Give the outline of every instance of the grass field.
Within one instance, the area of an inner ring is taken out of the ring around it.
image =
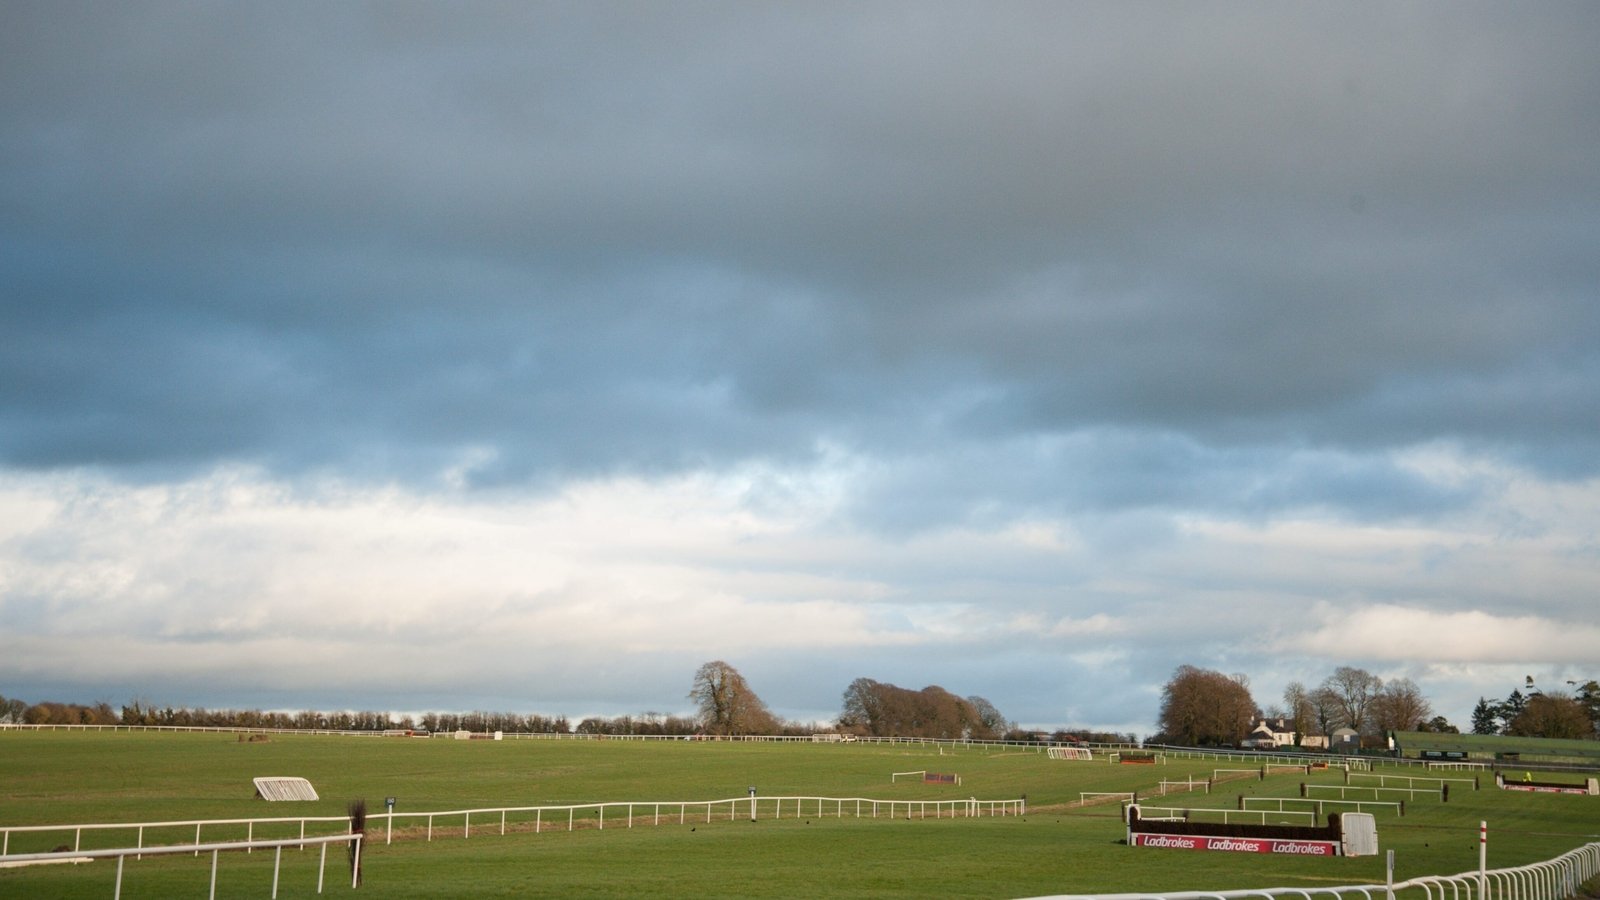
[[[371,824],[361,892],[396,897],[593,896],[658,895],[876,897],[916,894],[962,897],[1018,897],[1048,894],[1382,883],[1384,858],[1324,859],[1128,848],[1116,806],[1072,807],[1082,791],[1151,791],[1159,779],[1203,778],[1234,763],[1174,759],[1155,767],[1049,760],[1037,751],[833,744],[417,740],[281,734],[261,743],[242,743],[230,734],[0,732],[0,825],[344,814],[348,801],[361,797],[375,813],[394,795],[400,812],[621,801],[696,801],[743,797],[751,784],[762,794],[897,799],[1028,799],[1029,813],[1021,818],[904,819],[819,816],[679,822],[670,815],[658,827],[642,809],[633,828],[609,813],[605,827],[532,833],[530,821],[478,821],[464,840],[461,817],[440,821],[430,842],[418,826],[397,831],[393,845],[384,846],[382,821]],[[1600,836],[1600,798],[1497,792],[1486,775],[1484,791],[1452,787],[1450,801],[1412,799],[1405,817],[1378,814],[1381,847],[1396,850],[1396,878],[1476,869],[1478,822],[1490,822],[1490,866],[1503,867],[1549,858]],[[109,898],[115,862],[0,870],[0,897]],[[124,898],[204,897],[210,860],[177,857],[127,862]],[[1210,797],[1198,791],[1145,801],[1153,806],[1235,808],[1238,796],[1296,796],[1301,782],[1343,784],[1343,772],[1288,774],[1222,784]],[[270,894],[272,853],[226,854],[219,865],[219,896],[264,898]],[[267,803],[251,798],[253,776],[306,776],[324,799],[313,803]],[[280,896],[306,896],[315,890],[316,852],[285,851]],[[72,834],[14,834],[10,853],[44,851],[73,840]],[[922,769],[960,774],[961,786],[889,781],[892,772]],[[330,851],[329,894],[348,893],[342,852]],[[84,835],[84,847],[128,846],[130,833]],[[207,827],[204,840],[243,839],[244,828]],[[193,841],[191,828],[145,838],[170,844]],[[289,837],[299,832],[256,828],[255,837]]]

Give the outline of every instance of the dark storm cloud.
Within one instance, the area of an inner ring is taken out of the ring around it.
[[[98,465],[132,473],[251,461],[277,471],[433,478],[463,461],[469,483],[541,483],[576,474],[682,471],[754,459],[810,460],[829,444],[886,461],[885,497],[945,490],[933,518],[994,504],[1327,506],[1389,511],[1457,502],[1380,458],[1387,449],[1438,440],[1461,442],[1557,473],[1593,472],[1597,362],[1600,156],[1600,15],[1592,5],[1358,7],[1044,5],[277,5],[12,3],[0,41],[1,459],[28,468]],[[1308,466],[1305,452],[1327,452],[1332,469]]]

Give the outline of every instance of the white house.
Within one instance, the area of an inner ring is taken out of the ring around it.
[[[1241,742],[1241,746],[1259,749],[1273,749],[1294,744],[1296,735],[1291,722],[1284,717],[1258,719],[1256,724],[1244,741]]]

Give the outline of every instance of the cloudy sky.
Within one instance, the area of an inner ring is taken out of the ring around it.
[[[489,709],[564,715],[683,712],[694,667],[727,659],[782,716],[825,720],[855,677],[983,695],[1020,723],[1153,731],[1161,686],[1180,663],[1247,674],[1261,706],[1346,664],[1417,681],[1439,712],[1463,726],[1477,697],[1600,676],[1600,5],[1431,3],[82,3],[12,0],[0,7],[0,694],[24,698],[266,708]]]

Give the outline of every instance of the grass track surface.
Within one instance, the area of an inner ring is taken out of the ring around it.
[[[430,843],[416,827],[398,831],[393,846],[383,846],[383,821],[372,821],[362,894],[396,897],[617,896],[657,895],[879,897],[915,894],[963,897],[1321,885],[1383,881],[1383,858],[1319,859],[1127,848],[1116,805],[1077,808],[1080,792],[1151,791],[1160,779],[1201,778],[1239,764],[1187,759],[1152,767],[1052,760],[1037,752],[844,745],[594,741],[460,741],[277,735],[267,742],[243,743],[228,734],[0,732],[0,825],[344,814],[347,801],[363,797],[374,812],[392,795],[401,811],[632,801],[695,801],[741,797],[752,784],[762,794],[909,799],[1029,799],[1030,813],[1018,818],[895,820],[814,815],[760,820],[664,816],[661,826],[649,825],[652,809],[639,809],[632,829],[610,813],[604,827],[531,834],[531,822],[476,821],[470,838],[462,839],[461,817],[438,820]],[[1600,836],[1600,798],[1502,793],[1487,778],[1481,792],[1453,787],[1449,804],[1420,798],[1407,803],[1406,817],[1378,814],[1381,847],[1396,850],[1397,879],[1475,869],[1478,821],[1490,822],[1490,866],[1501,867],[1546,859]],[[109,898],[116,863],[0,870],[0,898]],[[211,861],[178,857],[127,862],[123,898],[204,897]],[[1343,784],[1342,771],[1315,775],[1283,774],[1145,801],[1158,806],[1234,808],[1238,796],[1296,796],[1301,782]],[[219,863],[219,896],[268,897],[273,854],[232,854]],[[323,798],[315,803],[268,803],[252,799],[252,778],[263,775],[306,776]],[[280,897],[308,896],[315,891],[316,852],[285,851]],[[71,834],[27,834],[11,837],[11,853],[45,851],[72,840]],[[922,770],[959,773],[961,786],[889,781],[892,772]],[[344,857],[329,851],[328,894],[349,893]],[[130,833],[85,834],[84,847],[128,846]],[[207,827],[204,840],[243,839],[244,828]],[[178,844],[194,840],[192,828],[145,838]],[[256,828],[257,838],[295,835]]]

